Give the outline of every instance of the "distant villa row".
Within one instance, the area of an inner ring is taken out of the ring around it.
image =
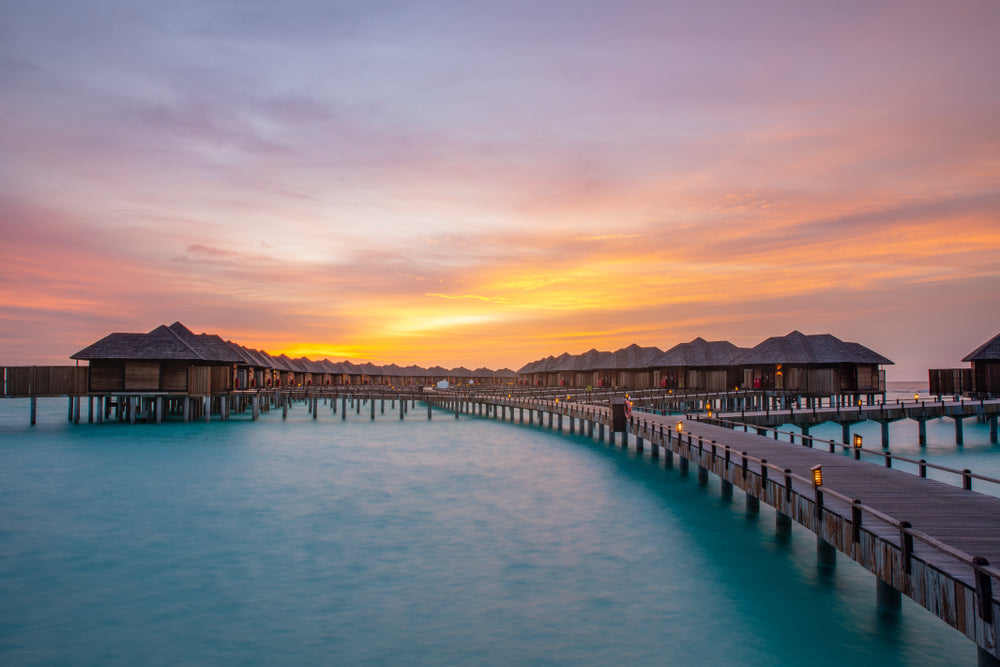
[[[381,384],[397,386],[434,384],[444,380],[454,384],[512,384],[548,387],[599,387],[658,388],[712,392],[740,389],[781,390],[816,396],[876,394],[885,392],[885,365],[893,362],[861,344],[843,341],[830,334],[807,335],[797,331],[767,339],[752,348],[741,348],[727,341],[707,341],[700,337],[667,349],[634,345],[612,352],[593,350],[577,355],[550,356],[524,365],[519,371],[478,369],[362,364],[271,355],[210,334],[196,334],[179,322],[160,326],[147,333],[113,333],[72,355],[72,359],[89,361],[88,392],[151,391],[215,394],[236,390],[288,386]],[[1000,334],[963,359],[972,363],[972,368],[930,370],[931,393],[1000,393]]]
[[[71,356],[75,360],[89,361],[89,392],[127,391],[185,391],[189,393],[216,394],[232,390],[288,386],[365,384],[422,385],[440,381],[491,384],[515,382],[516,373],[508,368],[499,370],[431,367],[361,364],[348,362],[314,361],[305,358],[293,359],[284,354],[273,356],[261,350],[255,350],[212,334],[195,334],[178,321],[168,326],[162,325],[147,333],[112,333]]]
[[[614,352],[589,351],[579,355],[565,354],[532,362],[519,370],[519,377],[531,384],[547,386],[625,386],[633,388],[663,388],[715,392],[736,389],[778,389],[818,395],[881,393],[885,391],[885,371],[880,367],[893,361],[857,343],[845,342],[829,334],[807,335],[794,331],[784,336],[769,338],[752,348],[740,348],[728,341],[707,341],[700,337],[664,351],[659,348],[633,345]]]

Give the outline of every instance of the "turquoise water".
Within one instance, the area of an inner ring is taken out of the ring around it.
[[[363,411],[344,422],[324,408],[315,422],[299,404],[284,422],[276,411],[254,423],[243,417],[227,422],[148,425],[67,425],[65,401],[40,401],[39,426],[27,427],[27,401],[0,401],[0,665],[351,664],[814,664],[974,664],[974,644],[906,599],[900,618],[878,616],[872,576],[842,557],[832,573],[816,568],[815,537],[797,527],[788,541],[775,537],[773,512],[764,506],[758,519],[746,519],[741,498],[722,500],[716,478],[705,488],[648,457],[542,429],[437,413],[430,423],[420,406],[402,424],[389,410],[372,425]]]

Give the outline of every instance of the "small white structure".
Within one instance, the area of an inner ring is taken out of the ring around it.
[[[442,380],[437,383],[436,387],[439,389],[448,389],[450,385],[448,381],[446,380]]]

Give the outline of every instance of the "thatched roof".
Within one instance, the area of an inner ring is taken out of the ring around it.
[[[965,357],[961,360],[966,362],[979,361],[993,361],[1000,360],[1000,333],[997,336],[988,341]]]
[[[785,336],[769,338],[739,356],[734,362],[739,365],[801,364],[805,365],[851,363],[880,364],[893,364],[890,360],[859,344],[843,341],[829,334],[807,335],[794,331]]]
[[[655,360],[664,354],[662,350],[656,347],[641,347],[636,344],[632,345],[614,352],[614,357],[615,369],[626,370],[631,370],[651,368],[655,366]]]
[[[427,369],[414,365],[402,368],[394,364],[380,366],[370,363],[355,364],[349,361],[335,363],[328,360],[314,361],[304,357],[292,359],[285,354],[273,356],[262,350],[254,350],[212,334],[195,334],[178,321],[169,326],[162,325],[147,333],[112,333],[71,356],[72,359],[85,360],[119,359],[124,360],[177,360],[195,362],[232,363],[254,367],[305,373],[322,373],[401,377],[516,377],[515,373],[509,369],[494,371],[484,368],[473,371],[463,367],[448,370],[438,366]]]
[[[169,327],[162,325],[145,334],[137,333],[112,333],[73,355],[69,358],[80,360],[117,359],[140,360],[171,360],[225,362],[239,362],[244,359],[228,344],[217,336],[204,334],[196,335],[180,323],[176,322]]]
[[[660,355],[653,366],[665,368],[670,367],[702,368],[709,367],[726,367],[734,365],[735,360],[747,350],[736,346],[728,341],[708,341],[699,337],[689,342],[676,345]]]

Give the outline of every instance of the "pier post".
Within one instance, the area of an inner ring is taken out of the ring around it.
[[[851,440],[850,423],[845,421],[842,425],[842,443],[846,444],[850,444]]]
[[[80,407],[81,400],[81,396],[76,396],[72,398],[73,406],[73,424],[79,424],[80,419],[80,415],[81,405]]]
[[[730,501],[733,497],[733,484],[729,481],[725,479],[721,479],[721,496],[723,500]]]
[[[708,483],[708,469],[700,465],[699,464],[697,471],[697,477],[699,486],[706,486]]]
[[[918,444],[921,446],[926,446],[927,443],[926,426],[927,419],[923,418],[917,418],[918,426]]]
[[[252,408],[252,420],[255,421],[259,418],[260,412],[260,395],[255,395],[251,398]]]
[[[210,395],[203,398],[204,410],[204,421],[209,423],[211,414],[211,399]]]
[[[998,416],[994,414],[989,417],[989,426],[990,442],[993,444],[998,444]]]
[[[891,585],[876,576],[876,601],[877,613],[881,615],[896,615],[900,613],[902,607],[900,591],[896,589]]]
[[[35,396],[30,397],[29,420],[30,425],[32,426],[36,425],[37,411],[37,397]]]
[[[106,398],[103,396],[97,396],[96,415],[96,422],[99,424],[103,423],[104,417]]]
[[[282,411],[282,420],[287,419],[288,409],[288,401],[289,397],[283,394],[281,397]]]
[[[885,420],[880,422],[881,428],[881,444],[883,449],[889,448],[889,421]]]
[[[604,443],[605,439],[605,426],[603,422],[598,423],[598,440]]]
[[[775,524],[776,536],[780,539],[787,539],[790,537],[792,529],[792,522],[791,517],[779,511],[776,511]]]
[[[955,422],[955,435],[956,445],[960,446],[964,445],[964,434],[963,417],[955,415],[953,418]]]
[[[681,454],[679,462],[679,471],[682,476],[687,476],[689,469],[689,460]]]
[[[749,490],[748,490],[745,497],[746,509],[746,516],[757,516],[760,512],[760,499],[751,494]]]
[[[557,417],[557,430],[558,432],[562,432],[563,428],[563,416],[561,412],[560,412]]]
[[[67,421],[72,423],[73,417],[73,397],[69,395],[68,400]]]
[[[346,420],[347,408],[347,396],[343,394],[342,398],[341,411],[341,417],[342,421]]]
[[[836,548],[817,534],[817,565],[822,570],[829,570],[834,568],[836,564]]]
[[[94,419],[94,397],[89,395],[88,400],[88,423],[93,423]]]
[[[375,419],[375,402],[374,398],[371,398],[370,403],[370,421],[374,421]],[[457,416],[457,411],[456,413],[456,418]]]
[[[163,407],[164,401],[162,395],[155,398],[156,404],[155,408],[156,414],[156,424],[162,423],[162,419]]]
[[[405,400],[401,399],[399,405],[399,420],[404,420],[404,410]]]
[[[430,420],[432,419],[432,409],[431,402],[428,398],[427,403],[427,419]]]

